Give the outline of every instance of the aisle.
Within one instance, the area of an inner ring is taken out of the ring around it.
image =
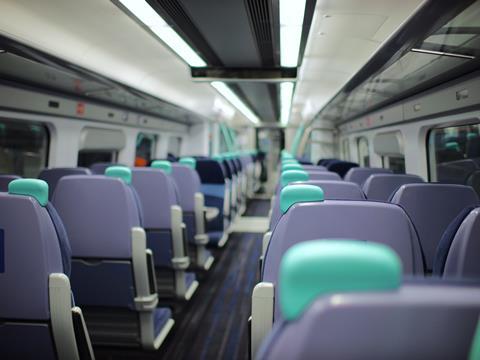
[[[251,297],[252,290],[257,281],[258,261],[261,251],[263,233],[232,232],[224,249],[214,249],[214,254],[216,258],[213,269],[201,279],[199,288],[191,301],[176,308],[174,315],[176,324],[159,351],[152,352],[129,349],[95,349],[97,359],[230,359],[247,359],[248,341],[247,319],[250,315]],[[264,216],[266,200],[258,200],[249,204],[249,215]]]

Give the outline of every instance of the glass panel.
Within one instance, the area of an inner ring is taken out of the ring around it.
[[[428,135],[429,164],[430,176],[430,180],[445,183],[467,184],[474,187],[476,191],[480,194],[480,124],[469,124],[444,128],[432,129]]]
[[[182,142],[182,138],[180,137],[170,137],[169,139],[167,152],[167,156],[169,159],[172,158],[176,158],[180,156]]]
[[[40,123],[28,122],[16,122],[2,119],[0,122],[0,169],[1,173],[10,174],[15,174],[24,177],[31,177],[36,178],[42,169],[47,166],[47,162],[49,143],[49,134],[46,126]]]
[[[95,163],[105,162],[110,163],[115,163],[117,156],[117,152],[109,150],[81,150],[78,154],[77,166],[82,167],[89,167]]]
[[[157,139],[156,135],[141,133],[139,133],[137,137],[136,144],[135,166],[143,167],[144,166],[148,166],[153,157],[156,145]]]
[[[357,139],[358,155],[358,157],[359,165],[363,167],[368,167],[370,166],[369,155],[369,148],[368,139],[364,137],[362,137]]]
[[[343,156],[344,160],[350,161],[350,149],[349,142],[348,138],[343,140],[342,145]]]
[[[403,157],[388,157],[388,168],[392,170],[395,173],[400,174],[404,174],[405,172],[405,158]]]

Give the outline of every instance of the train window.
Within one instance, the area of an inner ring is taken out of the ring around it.
[[[19,175],[23,177],[37,177],[40,171],[47,166],[47,162],[49,145],[49,133],[47,127],[41,123],[29,122],[17,122],[0,119],[0,170],[2,173]]]
[[[370,166],[369,151],[369,146],[368,139],[365,137],[361,137],[357,139],[358,160],[360,166],[368,167]]]
[[[382,167],[385,168],[391,169],[394,173],[399,174],[404,174],[405,172],[405,158],[402,156],[382,156]]]
[[[342,141],[342,148],[343,156],[344,160],[350,160],[350,148],[349,139],[347,138]]]
[[[471,124],[467,125],[455,126],[444,128],[436,128],[429,131],[428,136],[428,150],[429,172],[430,181],[471,185],[480,193],[480,124]]]
[[[180,156],[182,143],[182,138],[177,136],[172,136],[174,137],[170,137],[168,141],[168,151],[167,149],[168,154],[170,154],[176,157]]]
[[[405,173],[404,141],[401,131],[398,130],[392,131],[376,134],[373,140],[373,151],[381,157],[383,167],[391,169],[395,173]]]
[[[95,163],[104,162],[112,163],[117,162],[118,152],[109,150],[81,150],[78,154],[77,166],[82,167],[89,167]]]
[[[152,159],[156,148],[157,136],[152,134],[139,133],[137,137],[136,143],[135,166],[147,166]]]

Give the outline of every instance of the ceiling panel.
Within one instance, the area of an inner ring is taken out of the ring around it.
[[[422,0],[325,0],[318,0],[314,18],[296,88],[293,107],[297,112],[292,115],[292,122],[301,122],[310,120],[348,81],[370,58],[381,45],[421,4]]]
[[[273,102],[277,96],[271,93],[276,91],[276,87],[275,85],[256,82],[244,82],[236,84],[241,90],[259,117],[261,121],[268,122],[278,121],[278,115],[275,109],[278,109],[277,104]],[[274,89],[270,89],[273,85]]]

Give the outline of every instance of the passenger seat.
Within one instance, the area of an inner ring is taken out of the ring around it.
[[[0,328],[0,354],[3,359],[59,359],[63,360],[76,359],[94,359],[93,352],[80,308],[72,304],[72,293],[65,263],[71,260],[64,258],[57,233],[56,227],[47,209],[48,203],[48,186],[44,181],[35,179],[20,179],[10,182],[9,193],[0,194],[0,271],[0,317],[2,321]]]
[[[61,178],[53,197],[53,202],[63,220],[72,248],[72,273],[71,280],[76,300],[84,309],[88,328],[94,344],[109,346],[141,346],[146,349],[157,349],[170,331],[174,323],[169,308],[157,308],[158,301],[152,252],[146,247],[146,235],[144,229],[139,226],[140,221],[137,206],[128,185],[128,180],[98,175],[76,175]]]

